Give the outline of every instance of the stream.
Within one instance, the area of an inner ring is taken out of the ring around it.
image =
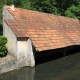
[[[20,68],[22,69],[12,71],[7,73],[5,73],[1,75],[0,76],[0,80],[80,80],[80,52],[73,54],[63,57],[56,58],[52,60],[53,59],[46,61],[43,62],[43,63],[39,61],[39,63],[37,60],[36,66],[32,68],[28,67]]]

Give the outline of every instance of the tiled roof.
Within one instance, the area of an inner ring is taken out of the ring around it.
[[[5,20],[5,21],[13,31],[16,35],[18,37],[29,37],[31,40],[33,44],[39,52],[40,51],[53,49],[60,48],[68,46],[76,45],[80,45],[80,27],[79,20],[71,18],[60,16],[53,15],[51,14],[43,13],[35,11],[28,10],[19,8],[15,8],[15,10],[11,10],[10,6],[6,6],[6,7],[9,12],[14,18],[14,20]]]

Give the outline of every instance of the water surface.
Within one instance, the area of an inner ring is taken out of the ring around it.
[[[74,53],[76,54],[69,55],[65,57],[61,57],[47,62],[40,64],[37,65],[33,68],[27,67],[17,70],[12,71],[4,74],[0,75],[0,80],[80,80],[80,53]]]

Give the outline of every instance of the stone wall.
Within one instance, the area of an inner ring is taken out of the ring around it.
[[[35,62],[33,50],[32,43],[30,39],[28,38],[18,38],[17,45],[17,53],[18,57],[17,58],[19,59],[26,58],[27,66],[35,66]]]
[[[5,57],[4,58],[0,58],[0,74],[11,71],[15,69],[18,69],[27,65],[25,58],[18,60],[12,55],[8,53],[9,54]]]

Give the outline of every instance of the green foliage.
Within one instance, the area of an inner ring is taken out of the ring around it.
[[[31,4],[30,0],[15,0],[14,5],[15,3],[15,7],[16,6],[27,9],[31,9]]]
[[[75,18],[80,19],[80,0],[0,0],[0,26],[2,23],[2,7],[5,5],[12,5],[13,4],[17,7],[28,9],[36,10],[39,11],[53,14],[65,16],[71,17]]]
[[[0,46],[2,46],[6,44],[7,42],[7,38],[3,36],[0,36]]]
[[[69,17],[76,18],[80,19],[80,5],[77,6],[73,5],[72,6],[68,8],[65,12],[65,15]]]
[[[43,12],[50,13],[59,14],[58,9],[57,9],[55,0],[43,0],[45,1],[41,0],[37,0],[35,1],[33,2],[35,3],[31,3],[31,5],[32,9]],[[33,1],[34,0],[32,0],[32,1]]]
[[[7,53],[7,49],[6,46],[0,46],[0,55],[3,55]]]
[[[3,55],[7,53],[7,49],[5,45],[6,45],[7,41],[7,38],[3,36],[0,36],[0,55]]]
[[[32,1],[31,6],[32,9],[35,10],[43,12],[55,14],[59,15],[66,16],[74,18],[80,19],[80,0],[37,0],[33,1],[35,0],[29,0]]]
[[[30,4],[31,6],[30,1],[31,0],[6,0],[6,4],[8,5],[12,5],[13,4],[17,7],[25,8],[30,9]]]

